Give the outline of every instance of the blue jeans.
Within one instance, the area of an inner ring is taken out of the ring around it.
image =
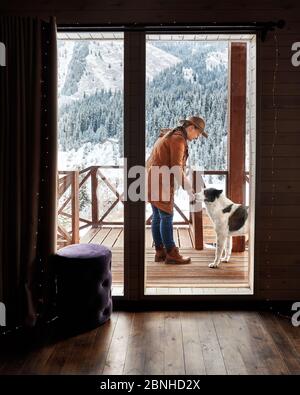
[[[175,244],[173,237],[173,214],[170,214],[158,208],[151,204],[153,213],[151,225],[151,229],[155,247],[158,247],[162,245],[169,251]]]

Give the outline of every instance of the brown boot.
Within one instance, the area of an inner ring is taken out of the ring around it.
[[[170,264],[187,264],[191,263],[191,258],[189,257],[185,257],[181,255],[180,255],[178,247],[174,246],[171,250],[167,251],[167,255],[166,258],[165,263]]]
[[[162,245],[158,247],[155,247],[156,251],[155,258],[155,262],[160,262],[165,261],[166,255],[167,253],[165,248]]]

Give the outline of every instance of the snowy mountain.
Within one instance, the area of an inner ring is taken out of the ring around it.
[[[206,119],[211,135],[209,141],[197,143],[191,147],[191,159],[196,164],[200,161],[208,168],[224,168],[226,160],[227,79],[228,48],[226,43],[176,42],[147,42],[146,54],[147,84],[146,107],[146,150],[148,154],[157,137],[160,127],[171,127],[177,124],[178,120],[193,114],[200,114]],[[58,84],[59,98],[59,167],[64,170],[67,164],[63,157],[74,157],[73,166],[77,169],[81,152],[88,150],[95,151],[95,155],[85,155],[81,160],[81,167],[93,163],[95,158],[105,158],[105,143],[110,138],[114,139],[115,148],[114,152],[118,151],[119,158],[123,156],[123,43],[118,41],[79,41],[60,40],[58,45],[59,63]],[[109,163],[116,163],[115,159],[109,158]],[[72,165],[72,161],[68,160],[68,169]],[[87,148],[84,144],[91,144]],[[70,156],[67,152],[74,152]],[[98,151],[103,150],[103,155]]]
[[[206,68],[209,70],[222,66],[226,66],[228,62],[228,56],[227,52],[222,51],[216,51],[208,54],[206,58]]]
[[[160,73],[165,70],[183,61],[179,58],[153,45],[149,43],[146,43],[146,81],[150,82]]]
[[[78,41],[60,40],[58,43],[58,56],[59,70],[58,87],[59,101],[61,105],[80,99],[84,96],[94,94],[102,89],[108,91],[123,90],[123,43],[118,41]],[[147,48],[146,77],[148,81],[152,81],[154,77],[164,70],[181,62],[182,60],[171,54],[148,43]]]

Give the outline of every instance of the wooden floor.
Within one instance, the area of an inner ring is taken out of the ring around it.
[[[174,240],[179,247],[182,254],[191,256],[193,262],[188,265],[169,265],[154,262],[154,250],[150,226],[146,227],[146,286],[151,288],[162,287],[174,288],[181,287],[247,287],[249,282],[248,279],[248,251],[241,253],[233,253],[230,262],[221,264],[217,270],[209,268],[208,264],[214,260],[215,248],[214,250],[215,236],[215,232],[208,216],[204,213],[203,218],[204,240],[205,246],[204,250],[194,250],[192,239],[188,226],[174,226]],[[103,226],[105,227],[90,229],[85,236],[81,238],[81,243],[100,243],[105,245],[112,249],[113,257],[112,264],[113,286],[123,285],[123,248],[124,236],[123,227]]]
[[[114,312],[109,322],[94,330],[53,344],[49,344],[29,353],[9,352],[9,356],[0,356],[0,374],[150,374],[189,374],[221,374],[225,375],[238,374],[300,374],[300,327],[293,327],[288,319],[273,315],[269,312],[246,312],[228,311],[224,312]]]

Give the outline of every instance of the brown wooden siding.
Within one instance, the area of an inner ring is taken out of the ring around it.
[[[284,19],[287,24],[284,29],[276,31],[279,48],[279,56],[276,91],[276,102],[278,106],[278,134],[276,140],[274,170],[275,191],[273,205],[273,220],[270,219],[272,182],[270,157],[274,126],[274,111],[272,107],[273,72],[275,64],[275,42],[271,31],[264,43],[259,43],[257,69],[258,73],[257,96],[258,125],[257,132],[256,233],[255,260],[255,299],[300,299],[300,260],[299,249],[300,233],[298,224],[300,220],[300,68],[296,68],[291,65],[291,47],[293,42],[300,41],[300,6],[298,1],[264,0],[245,1],[241,0],[220,1],[202,0],[166,1],[154,0],[124,0],[99,2],[98,0],[72,1],[54,0],[40,5],[35,1],[10,0],[1,2],[0,10],[13,14],[49,16],[56,15],[58,24],[95,23],[141,23],[152,24],[180,22],[246,22]],[[125,146],[132,162],[142,162],[142,157],[137,145],[129,147],[135,138],[144,139],[140,136],[143,119],[138,114],[144,103],[140,101],[139,94],[142,82],[141,74],[136,77],[134,69],[125,82],[125,93],[130,93],[130,99],[125,110],[130,115],[125,129],[130,130]],[[128,212],[125,218],[130,234],[125,237],[125,259],[131,259],[130,268],[127,264],[128,281],[141,279],[139,260],[142,255],[141,248],[143,236],[136,237],[143,220],[143,205],[128,204]],[[139,61],[142,54],[129,54],[132,62]],[[140,290],[132,288],[132,298],[138,297]],[[136,40],[141,40],[140,36],[136,33]]]

